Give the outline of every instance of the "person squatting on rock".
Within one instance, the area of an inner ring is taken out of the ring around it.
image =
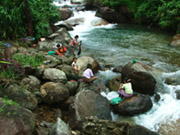
[[[97,76],[94,76],[93,72],[92,71],[92,66],[93,65],[89,64],[88,63],[87,68],[83,73],[83,81],[89,83],[90,83],[97,79]]]
[[[74,39],[71,40],[70,44],[74,49],[75,45],[78,45],[79,46],[81,42],[82,41],[77,42],[77,41],[79,37],[77,34],[74,38]]]
[[[75,73],[78,73],[79,71],[79,67],[76,62],[77,62],[77,58],[76,57],[73,59],[72,66],[75,71]]]
[[[56,55],[63,56],[66,52],[67,51],[66,47],[61,44],[57,42],[56,41],[57,50],[56,51]]]
[[[123,83],[120,84],[118,92],[120,96],[120,97],[127,98],[133,96],[133,91],[131,81],[130,83],[131,80],[127,78],[124,78]]]

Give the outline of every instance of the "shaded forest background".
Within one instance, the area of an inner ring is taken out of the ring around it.
[[[31,36],[35,37],[38,41],[41,37],[46,37],[50,32],[50,26],[54,23],[60,20],[60,15],[56,7],[52,5],[53,0],[12,0],[14,1],[8,0],[2,0],[0,3],[0,40],[9,39],[14,39],[22,37]],[[135,18],[136,22],[140,24],[150,25],[152,24],[164,30],[168,30],[172,31],[176,33],[180,32],[180,0],[174,0],[173,1],[167,0],[136,0],[138,1],[132,0],[86,0],[87,4],[94,5],[103,6],[107,6],[114,9],[118,11],[121,6],[126,6],[129,11],[132,15],[129,17]]]
[[[173,33],[177,33],[180,32],[180,1],[178,0],[86,0],[88,4],[93,5],[107,6],[116,10],[118,12],[121,6],[126,6],[129,11],[130,11],[132,16],[130,17],[134,17],[138,23],[148,25],[153,24],[164,30],[169,30],[175,32]]]

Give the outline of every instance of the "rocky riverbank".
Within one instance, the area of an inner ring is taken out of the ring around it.
[[[71,38],[66,29],[62,28],[55,33],[49,36],[46,40],[41,42],[34,48],[28,48],[13,46],[8,50],[15,55],[19,54],[26,55],[36,55],[40,53],[42,54],[46,61],[50,61],[49,63],[45,63],[35,68],[30,65],[24,66],[25,72],[24,77],[19,80],[15,80],[0,91],[0,110],[1,108],[0,117],[0,127],[4,127],[0,131],[0,135],[14,135],[18,133],[20,134],[35,135],[45,135],[49,134],[53,135],[57,130],[57,134],[88,134],[97,135],[102,133],[107,135],[114,132],[115,128],[119,134],[126,134],[135,128],[126,123],[116,122],[112,122],[111,109],[110,105],[107,99],[99,93],[105,89],[105,84],[101,86],[95,83],[90,85],[83,82],[79,82],[78,79],[82,74],[88,63],[92,64],[94,73],[101,69],[100,64],[93,58],[89,56],[79,56],[77,63],[81,69],[78,75],[71,66],[74,57],[75,49],[73,49],[67,44],[70,42]],[[139,95],[139,94],[129,99],[125,100],[117,106],[113,107],[113,111],[121,115],[134,115],[148,111],[152,106],[152,102],[148,95]],[[154,92],[155,80],[153,76],[148,73],[148,76],[143,72],[149,72],[152,68],[147,68],[139,63],[133,64],[141,68],[145,68],[144,71],[137,71],[131,70],[133,73],[129,72],[128,76],[132,78],[134,90],[140,88],[136,86],[135,78],[133,79],[134,73],[139,73],[154,81],[152,83],[148,81],[148,85],[153,86],[148,88],[153,92],[147,92],[150,90],[140,89],[152,95]],[[61,43],[67,47],[68,51],[66,55],[61,57],[56,55],[50,56],[47,52],[54,49],[53,47],[56,41],[61,41]],[[139,126],[142,131],[157,134],[148,130],[143,127]],[[125,69],[131,68],[131,66],[127,65],[123,67],[122,74],[123,75]],[[140,82],[143,78],[143,77],[136,80]],[[118,80],[117,84],[121,83],[121,80]],[[96,117],[94,121],[91,117]],[[4,97],[8,97],[5,101]],[[69,128],[66,123],[69,123]],[[132,135],[136,132],[131,132]],[[138,74],[134,76],[138,77]],[[64,123],[62,124],[56,124],[58,123]],[[57,119],[57,123],[55,123]]]
[[[34,135],[96,135],[108,135],[112,134],[125,135],[157,135],[159,134],[144,127],[137,125],[128,123],[124,123],[120,120],[115,122],[112,119],[111,111],[121,116],[129,117],[147,112],[153,107],[153,102],[150,96],[157,94],[155,101],[157,102],[161,98],[155,91],[163,89],[158,77],[162,74],[162,71],[152,68],[152,67],[139,62],[135,63],[130,62],[126,65],[115,67],[113,71],[121,74],[117,77],[112,79],[105,84],[94,83],[90,85],[79,81],[88,63],[93,64],[93,72],[95,73],[103,69],[104,65],[91,56],[78,56],[78,60],[77,63],[80,68],[79,74],[76,74],[71,65],[76,53],[76,48],[72,48],[68,45],[72,38],[67,30],[72,30],[72,26],[78,25],[83,22],[83,18],[66,20],[68,18],[73,15],[71,11],[64,8],[58,11],[62,14],[66,11],[68,15],[63,15],[64,24],[59,24],[59,27],[66,27],[59,29],[45,40],[41,42],[34,48],[26,48],[15,44],[8,50],[15,55],[19,54],[26,55],[34,55],[41,54],[45,58],[45,62],[36,68],[29,65],[24,66],[25,74],[21,79],[12,81],[5,87],[0,90],[0,135],[15,135],[19,134]],[[129,77],[132,81],[133,88],[135,92],[134,96],[128,99],[115,106],[111,106],[106,98],[101,95],[101,91],[105,91],[107,87],[112,91],[116,91],[118,88],[124,77]],[[48,55],[48,51],[54,50],[54,45],[56,41],[61,42],[68,50],[65,56],[60,57],[55,55],[52,56]],[[116,14],[109,19],[119,18],[118,22],[122,23],[127,22],[127,18],[121,14],[115,13]],[[108,24],[102,19],[102,23],[95,22],[94,25]],[[102,15],[112,14],[112,10],[105,8],[107,10],[101,9],[109,12]],[[162,125],[162,128],[160,132],[165,132]],[[110,20],[110,22],[115,22],[118,20]],[[127,13],[123,7],[124,14]],[[173,81],[171,77],[169,83]],[[101,13],[103,11],[97,11]]]

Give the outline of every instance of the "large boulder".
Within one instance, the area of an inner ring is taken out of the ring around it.
[[[41,94],[42,98],[43,101],[48,104],[54,104],[58,103],[60,104],[64,101],[69,97],[69,91],[65,85],[61,83],[48,82],[44,84],[43,84],[40,89]]]
[[[50,131],[49,135],[71,135],[71,131],[69,127],[64,121],[59,118],[58,118],[56,123],[54,124],[50,130]]]
[[[152,108],[152,102],[149,96],[145,95],[135,95],[130,98],[128,98],[123,101],[117,105],[115,106],[113,106],[113,111],[118,114],[124,116],[132,116],[138,114],[140,114],[146,112]]]
[[[98,94],[94,92],[89,90],[84,90],[86,91],[80,91],[80,92],[76,94],[73,105],[72,103],[70,107],[70,116],[69,120],[70,124],[70,127],[75,128],[82,128],[82,123],[85,119],[86,117],[95,116],[99,118],[100,119],[104,119],[111,120],[110,107],[110,106],[107,99]]]
[[[95,117],[89,117],[91,118],[87,118],[85,122],[83,124],[83,131],[82,129],[83,134],[94,135],[159,135],[159,134],[148,129],[142,126],[138,125],[130,125],[127,123],[123,123],[118,121],[114,121],[102,120],[98,119]]]
[[[133,125],[129,127],[129,131],[128,132],[129,134],[127,135],[159,135],[159,133],[152,131],[142,126],[138,125]],[[165,135],[164,133],[163,135]]]
[[[178,35],[173,36],[173,41],[171,42],[171,46],[178,47],[180,47],[180,34],[176,34]]]
[[[108,22],[105,20],[100,18],[100,19],[93,20],[91,23],[92,26],[99,26],[104,25],[108,25]]]
[[[111,91],[117,91],[119,88],[121,81],[122,83],[121,76],[118,76],[113,78],[109,81],[108,86]]]
[[[76,72],[75,74],[75,70],[72,68],[73,67],[68,65],[62,64],[64,65],[60,65],[55,68],[57,68],[64,72],[66,75],[68,80],[76,80],[76,81],[80,78],[77,74]]]
[[[55,50],[56,48],[55,46],[56,42],[59,42],[66,46],[68,49],[69,44],[72,39],[70,35],[66,29],[67,28],[60,28],[59,30],[52,34],[45,40],[39,43],[38,46],[40,50],[48,51],[51,50]]]
[[[88,117],[90,118],[86,118],[85,122],[83,123],[83,127],[82,132],[86,135],[127,135],[127,129],[129,125],[128,123],[123,123],[115,121],[103,120],[101,120],[96,117]]]
[[[33,113],[27,109],[23,108],[19,106],[15,103],[9,100],[0,98],[0,131],[0,135],[32,135],[33,131],[34,131],[35,125],[36,122],[35,117]]]
[[[176,98],[179,99],[180,99],[180,90],[176,90],[175,92],[176,94]]]
[[[84,23],[85,19],[81,17],[79,18],[71,18],[65,21],[64,22],[73,26],[79,25],[83,23]]]
[[[136,63],[129,63],[123,67],[122,72],[122,79],[126,78],[126,77],[131,79],[133,90],[141,93],[146,94],[153,95],[155,90],[156,85],[156,81],[157,82],[155,78],[158,78],[160,76],[161,72],[158,70],[154,68],[144,64],[138,62]],[[163,81],[158,81],[161,82]]]
[[[71,10],[67,8],[61,8],[57,9],[59,10],[61,18],[61,20],[66,20],[72,16],[73,14],[72,10]]]
[[[76,92],[78,87],[78,82],[73,80],[69,81],[66,83],[66,86],[69,90],[69,94],[71,95],[75,95]]]
[[[176,73],[172,75],[167,77],[165,80],[165,83],[169,85],[180,85],[180,75],[177,73]]]
[[[69,30],[73,30],[73,29],[72,25],[66,22],[60,22],[57,24],[55,25],[61,28],[66,28],[69,32]]]
[[[171,119],[171,120],[166,121],[166,123],[161,124],[159,129],[158,132],[162,135],[180,135],[180,127],[179,129],[180,125],[180,119],[176,120],[176,121]]]
[[[40,81],[37,77],[33,76],[29,76],[24,78],[21,80],[21,85],[22,85],[28,90],[33,92],[34,91],[38,91],[40,88]]]
[[[71,0],[71,3],[74,4],[82,4],[86,1],[84,0]]]
[[[4,89],[0,91],[0,97],[2,97],[7,96],[8,98],[13,100],[20,104],[21,106],[28,109],[33,110],[37,107],[38,101],[35,96],[24,87],[14,84],[11,85],[7,88]]]
[[[126,23],[127,22],[127,18],[120,12],[115,11],[115,10],[108,7],[101,7],[101,9],[100,7],[96,13],[96,16],[100,17],[106,20],[111,23]]]
[[[47,68],[49,69],[45,69],[43,75],[43,79],[49,80],[52,81],[65,83],[67,80],[66,74],[62,71],[58,69],[54,68]]]
[[[92,70],[95,74],[99,69],[100,71],[100,66],[98,62],[93,58],[88,56],[83,56],[79,58],[78,57],[77,64],[78,65],[80,69],[79,74],[82,74],[85,70],[86,69],[88,64],[91,64],[92,66]]]

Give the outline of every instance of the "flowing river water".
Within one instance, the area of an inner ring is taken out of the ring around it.
[[[180,76],[180,52],[179,48],[174,48],[168,45],[171,43],[172,34],[167,33],[154,29],[136,25],[124,24],[109,24],[105,26],[92,26],[92,22],[95,20],[99,20],[101,18],[95,17],[95,11],[74,11],[74,16],[70,19],[75,18],[84,18],[84,22],[82,24],[75,26],[73,31],[70,31],[71,36],[79,35],[82,42],[82,51],[81,55],[88,55],[93,56],[100,62],[114,66],[122,65],[126,64],[134,59],[143,63],[147,64],[164,71],[163,75],[160,77],[163,85],[163,91],[156,91],[162,97],[158,103],[154,102],[154,98],[152,95],[153,106],[151,110],[146,113],[132,117],[121,117],[117,115],[112,113],[113,120],[130,121],[137,124],[142,125],[154,131],[158,131],[161,124],[168,124],[168,122],[173,121],[180,119],[180,102],[176,98],[175,90],[180,90],[180,85],[172,86],[174,85],[168,85],[164,83],[166,77],[173,76]],[[113,77],[119,75],[114,73],[110,70],[106,71],[100,71],[97,75],[104,80],[109,80]],[[116,92],[102,92],[102,95],[107,97],[109,99],[118,95]],[[66,1],[61,4],[54,2],[55,6],[60,6],[67,5],[71,6],[70,1]]]

